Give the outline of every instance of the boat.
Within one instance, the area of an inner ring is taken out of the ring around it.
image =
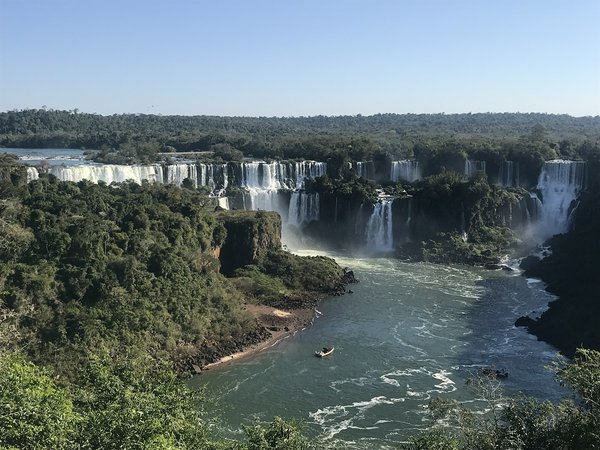
[[[325,357],[331,355],[335,349],[334,347],[322,347],[324,348],[320,351],[315,351],[315,356],[320,357]]]

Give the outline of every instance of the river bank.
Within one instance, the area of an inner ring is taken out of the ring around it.
[[[276,345],[283,340],[311,325],[317,315],[315,308],[304,308],[288,310],[284,310],[265,305],[247,304],[245,308],[257,321],[259,325],[269,332],[265,340],[248,346],[241,351],[228,355],[222,357],[216,361],[207,364],[200,369],[204,370],[208,370],[217,366],[247,357],[253,355]]]
[[[553,381],[553,374],[545,368],[556,359],[556,350],[513,325],[515,317],[544,307],[553,296],[544,291],[540,283],[532,283],[515,272],[425,263],[406,263],[390,258],[364,258],[334,254],[339,265],[352,267],[361,282],[351,287],[353,295],[328,298],[316,307],[322,314],[309,328],[261,349],[230,364],[222,364],[189,381],[193,387],[205,386],[206,395],[218,397],[219,406],[214,413],[219,416],[222,435],[234,438],[241,425],[248,425],[254,420],[270,421],[275,415],[288,419],[293,418],[304,422],[308,435],[323,439],[332,446],[359,448],[391,448],[430,424],[426,416],[428,402],[435,397],[464,402],[477,407],[482,406],[465,381],[486,366],[505,370],[511,375],[501,383],[507,394],[521,391],[541,399],[560,399],[562,394]],[[336,350],[328,359],[314,358],[314,351],[325,345],[335,346]],[[315,254],[306,250],[301,254]]]

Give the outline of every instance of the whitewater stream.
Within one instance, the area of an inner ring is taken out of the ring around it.
[[[250,424],[254,420],[268,422],[275,416],[297,419],[303,423],[307,434],[335,445],[356,448],[386,448],[431,425],[426,407],[431,398],[456,399],[480,410],[485,406],[465,382],[481,368],[491,366],[509,371],[509,377],[501,381],[508,395],[520,391],[538,398],[556,400],[565,395],[546,366],[556,360],[556,350],[513,325],[515,319],[524,314],[538,315],[552,297],[544,291],[542,283],[519,276],[516,272],[492,271],[464,267],[402,262],[383,258],[361,259],[334,255],[339,264],[353,269],[360,282],[351,286],[353,294],[325,299],[318,307],[320,313],[312,326],[253,356],[211,370],[196,378],[192,384],[206,387],[207,395],[217,399],[217,407],[211,407],[211,414],[220,417],[220,429],[225,435],[237,436],[241,424]],[[314,357],[313,351],[329,345],[337,347],[332,356],[322,359]]]

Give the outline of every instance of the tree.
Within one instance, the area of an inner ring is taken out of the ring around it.
[[[53,380],[49,371],[38,367],[16,354],[0,354],[0,448],[39,449],[73,449],[73,439],[77,422],[79,418],[73,409],[73,405],[67,391],[57,386]]]

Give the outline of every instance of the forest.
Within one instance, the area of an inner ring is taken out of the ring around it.
[[[232,220],[255,223],[259,233],[278,233],[237,276],[226,278],[219,271],[221,263],[214,250],[227,244],[227,223],[201,193],[171,186],[125,183],[110,187],[103,184],[61,182],[49,175],[26,185],[24,168],[11,156],[0,157],[0,413],[0,448],[208,448],[214,445],[246,449],[243,443],[211,443],[200,416],[200,397],[188,390],[178,376],[188,373],[192,364],[202,365],[234,351],[241,345],[263,340],[266,332],[243,308],[244,302],[268,302],[276,291],[279,303],[288,298],[291,304],[308,295],[314,297],[338,290],[344,274],[334,261],[324,257],[302,258],[283,251],[279,242],[280,218],[272,213],[247,213]],[[290,424],[276,422],[272,431],[277,429],[294,430]],[[248,435],[269,430],[257,428]]]
[[[70,111],[34,109],[0,113],[0,146],[31,148],[82,148],[101,151],[93,157],[99,162],[116,163],[151,162],[163,157],[158,153],[193,152],[214,152],[215,157],[230,161],[247,155],[259,158],[288,159],[300,158],[334,162],[344,159],[373,160],[383,157],[428,159],[429,155],[460,151],[476,159],[486,154],[497,159],[514,153],[527,158],[550,154],[566,158],[583,158],[600,139],[600,117],[572,117],[567,115],[506,113],[458,114],[388,114],[329,117],[323,116],[287,118],[266,117],[170,116],[131,114],[106,116]]]
[[[262,339],[264,330],[244,311],[244,302],[253,302],[280,306],[302,303],[307,296],[316,297],[336,290],[344,273],[328,258],[298,258],[280,249],[278,239],[271,239],[281,225],[276,214],[234,212],[230,215],[216,209],[202,190],[146,183],[99,184],[62,182],[49,174],[27,184],[25,170],[13,156],[0,155],[0,448],[323,449],[323,443],[304,437],[301,426],[275,417],[271,424],[248,425],[241,440],[229,440],[216,435],[204,412],[211,405],[201,393],[187,388],[181,376],[190,372],[191,365],[210,361],[237,348],[240,343]],[[0,144],[8,147],[82,147],[101,151],[94,156],[99,162],[152,162],[172,153],[194,150],[213,152],[211,158],[237,161],[244,156],[282,159],[317,158],[340,170],[350,160],[371,160],[384,167],[392,158],[414,157],[423,162],[426,178],[410,188],[391,184],[382,188],[399,195],[407,188],[411,195],[437,198],[448,206],[467,197],[467,211],[475,240],[470,249],[461,240],[452,245],[483,262],[491,244],[507,246],[511,237],[498,232],[501,224],[487,214],[520,193],[499,190],[479,175],[468,182],[444,169],[469,157],[493,162],[510,159],[521,163],[524,174],[538,170],[546,159],[561,158],[586,159],[592,213],[577,213],[588,226],[557,240],[557,257],[546,261],[546,272],[561,272],[565,262],[556,259],[565,253],[569,260],[585,254],[587,271],[596,259],[597,245],[584,244],[597,236],[598,174],[600,173],[600,117],[573,118],[545,114],[378,115],[369,117],[241,118],[86,114],[75,111],[18,110],[0,114]],[[572,360],[559,362],[555,368],[559,382],[572,389],[574,397],[555,404],[523,397],[503,398],[494,379],[473,379],[473,386],[489,404],[492,415],[481,416],[457,404],[431,402],[431,428],[398,447],[407,449],[600,449],[600,352],[579,349]],[[306,187],[322,194],[345,195],[369,202],[377,185],[374,181],[323,177]],[[256,230],[269,237],[248,245],[258,250],[253,261],[220,260],[214,249],[222,250],[221,258],[233,258],[227,241],[241,239],[237,230]],[[436,242],[425,248],[432,260],[448,251]],[[598,265],[591,272],[579,272],[577,283],[596,275]],[[586,291],[583,316],[595,294]],[[568,282],[561,279],[557,289],[569,290]],[[543,276],[542,269],[532,264],[532,274]],[[438,427],[436,424],[451,423],[453,427]]]

